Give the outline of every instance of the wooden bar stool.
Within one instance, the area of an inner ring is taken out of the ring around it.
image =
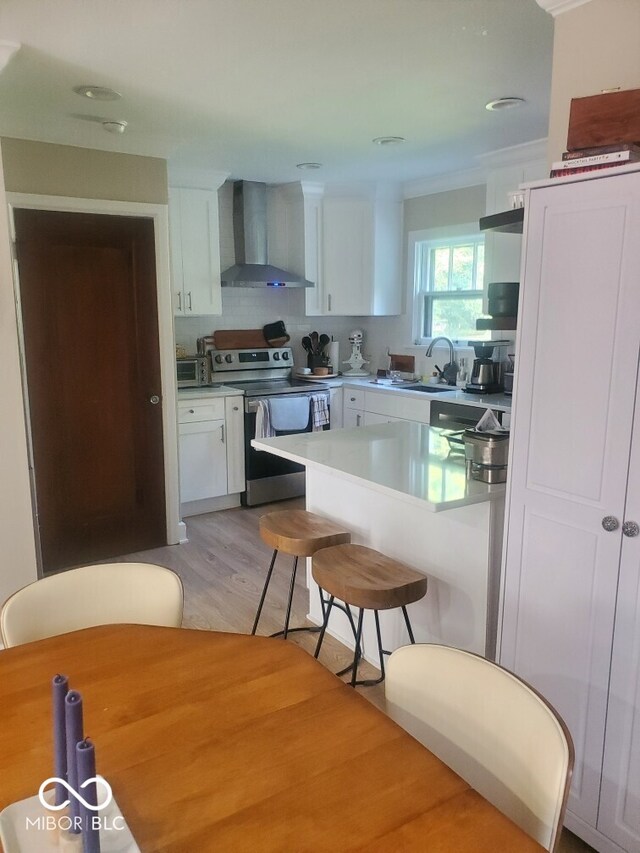
[[[315,653],[318,658],[335,598],[343,601],[350,615],[350,605],[359,608],[359,613],[355,638],[354,662],[337,675],[351,670],[351,686],[377,684],[385,679],[384,654],[391,654],[383,649],[378,611],[401,607],[411,643],[415,642],[406,606],[423,598],[427,590],[427,577],[402,563],[368,547],[355,544],[340,544],[316,552],[313,557],[312,574],[321,591],[329,594],[328,605],[324,612],[324,618]],[[380,679],[357,681],[357,669],[361,654],[361,644],[364,609],[372,609],[374,613],[381,673]]]
[[[259,520],[260,535],[264,542],[274,548],[273,554],[256,614],[251,634],[256,632],[278,552],[281,551],[294,557],[284,628],[270,636],[278,636],[282,634],[285,639],[290,631],[313,630],[319,629],[306,627],[290,629],[289,625],[298,561],[299,557],[312,556],[316,551],[340,544],[350,542],[351,533],[328,519],[304,510],[287,510],[265,514]]]

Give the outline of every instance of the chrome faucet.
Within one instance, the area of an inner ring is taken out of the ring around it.
[[[455,359],[455,351],[453,343],[450,339],[444,336],[438,336],[431,341],[426,352],[426,357],[431,357],[435,344],[439,341],[445,341],[449,347],[449,362],[446,364],[441,372],[442,379],[449,385],[455,386],[457,381],[458,365]]]

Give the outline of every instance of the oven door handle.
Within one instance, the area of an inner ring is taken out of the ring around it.
[[[321,395],[325,397],[328,404],[329,400],[329,393],[321,394],[323,393],[319,391],[317,395],[312,393],[298,394],[287,394],[281,395],[275,394],[271,396],[278,397],[284,396],[289,399],[307,398],[309,399],[313,396]],[[260,398],[258,399],[253,399],[247,400],[245,411],[248,413],[252,413],[257,411],[259,402],[268,402],[268,398]]]

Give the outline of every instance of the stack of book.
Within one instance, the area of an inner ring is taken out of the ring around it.
[[[597,147],[587,148],[564,152],[561,161],[553,162],[550,174],[551,178],[566,176],[640,162],[640,143],[620,143]]]

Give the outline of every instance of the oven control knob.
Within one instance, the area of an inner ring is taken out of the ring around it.
[[[280,360],[280,354],[279,352],[275,352],[273,355],[274,362]]]
[[[225,355],[225,360],[227,363],[231,363],[233,360],[233,356],[232,354],[229,354]]]
[[[282,355],[283,360],[285,360],[285,361],[289,359],[289,353],[287,352],[283,352]]]
[[[215,357],[215,359],[216,363],[221,364],[223,359],[221,355],[219,354],[218,353]]]

